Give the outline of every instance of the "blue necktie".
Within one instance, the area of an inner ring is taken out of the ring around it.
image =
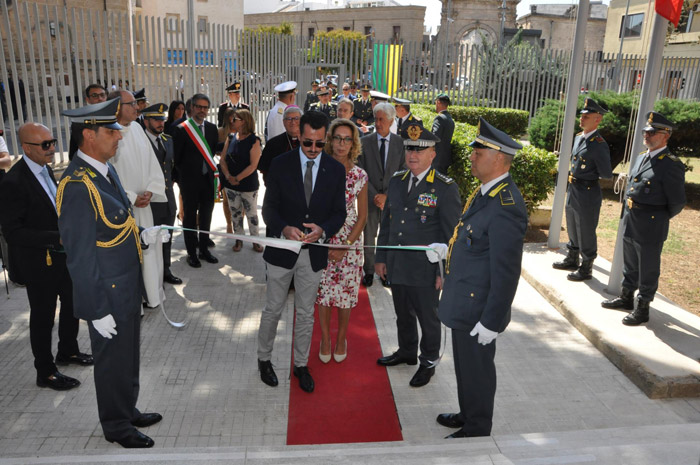
[[[41,174],[55,204],[55,200],[57,191],[56,185],[49,175],[48,169],[45,165],[39,174]]]

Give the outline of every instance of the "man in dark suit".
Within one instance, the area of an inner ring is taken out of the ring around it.
[[[584,281],[592,278],[593,262],[597,255],[597,239],[596,232],[602,200],[602,193],[599,183],[599,178],[607,179],[612,178],[611,160],[608,145],[597,130],[598,126],[602,120],[605,110],[592,99],[586,98],[580,117],[580,125],[583,131],[575,138],[571,156],[566,207],[567,228],[569,239],[567,246],[568,253],[564,260],[552,264],[553,268],[564,270],[575,270],[566,277],[572,281]],[[583,258],[579,268],[579,252]]]
[[[94,375],[99,417],[106,439],[127,448],[145,448],[154,446],[154,441],[134,427],[147,427],[161,420],[161,415],[156,413],[141,413],[136,407],[139,392],[140,336],[140,315],[143,291],[141,276],[141,246],[139,230],[131,213],[131,205],[115,170],[108,162],[116,153],[121,135],[116,115],[119,105],[118,98],[104,103],[65,111],[63,115],[70,117],[79,148],[78,152],[67,168],[58,188],[57,197],[58,226],[67,257],[67,266],[73,282],[74,310],[76,316],[88,321],[93,354],[95,358]]]
[[[440,141],[436,146],[436,157],[433,166],[440,172],[446,174],[448,169],[452,162],[451,142],[455,125],[450,113],[446,110],[451,103],[447,94],[442,93],[437,96],[435,103],[437,115],[433,122],[432,132]]]
[[[267,175],[273,159],[282,154],[299,148],[299,127],[302,114],[300,108],[295,105],[290,105],[285,108],[283,115],[283,124],[285,129],[284,133],[274,137],[266,143],[261,155],[258,165],[258,169],[263,176],[263,181],[266,182]]]
[[[649,321],[649,307],[654,298],[658,285],[661,255],[664,243],[668,236],[670,218],[680,213],[686,203],[685,188],[685,167],[682,161],[668,151],[667,143],[672,134],[674,127],[671,121],[659,113],[651,112],[647,114],[647,125],[643,130],[644,144],[648,150],[637,157],[630,172],[626,190],[622,221],[623,235],[623,276],[621,296],[601,303],[604,308],[634,310],[621,321],[628,326],[636,326]],[[634,307],[634,291],[639,290],[636,309]]]
[[[294,278],[296,319],[294,326],[294,375],[298,378],[301,389],[307,392],[314,391],[314,383],[307,366],[314,320],[314,305],[322,272],[327,265],[328,248],[316,246],[312,244],[332,237],[342,226],[346,218],[345,195],[345,167],[323,151],[328,123],[326,116],[319,112],[308,112],[300,119],[300,150],[290,151],[275,158],[272,162],[268,175],[262,214],[270,236],[305,242],[298,254],[292,251],[270,246],[266,247],[263,257],[267,265],[267,286],[266,305],[262,312],[258,336],[258,364],[262,381],[271,386],[277,386],[278,380],[270,362],[278,323],[286,302],[290,281]]]
[[[166,119],[167,104],[161,103],[150,106],[143,111],[145,128],[145,133],[151,144],[164,176],[167,202],[150,202],[154,225],[174,225],[177,208],[173,188],[173,180],[174,160],[172,138],[163,133],[164,125]],[[182,280],[171,273],[171,256],[172,234],[168,241],[163,243],[163,281],[172,284],[181,284]]]
[[[521,146],[506,134],[490,125],[482,117],[478,136],[472,143],[472,174],[483,183],[469,197],[449,244],[430,244],[436,250],[427,252],[431,262],[447,257],[445,281],[439,306],[439,317],[443,324],[452,329],[452,340],[460,413],[439,414],[436,421],[445,427],[461,428],[447,438],[486,436],[491,434],[496,382],[496,371],[494,361],[497,335],[504,331],[510,321],[511,307],[519,282],[524,238],[528,219],[524,200],[509,174],[512,159]]]
[[[3,232],[17,257],[17,271],[25,284],[30,307],[30,341],[37,375],[36,382],[38,386],[61,390],[71,389],[80,385],[79,380],[60,374],[55,364],[64,365],[71,363],[82,365],[93,365],[93,360],[90,355],[79,352],[77,340],[79,320],[73,316],[73,299],[72,284],[66,265],[66,257],[58,230],[58,219],[55,206],[57,186],[49,163],[53,162],[56,141],[47,127],[30,121],[19,128],[19,138],[25,155],[5,177],[0,185],[0,222]],[[59,317],[59,336],[58,351],[55,361],[52,352],[52,329],[54,325],[57,297],[61,302]]]
[[[197,268],[201,267],[200,259],[213,263],[218,263],[218,259],[209,252],[208,247],[210,226],[216,193],[215,188],[215,174],[217,170],[213,160],[214,150],[218,141],[217,126],[205,120],[210,107],[209,97],[203,94],[195,94],[191,100],[191,118],[178,125],[173,135],[175,168],[178,174],[178,183],[183,199],[183,227],[203,231],[198,234],[191,231],[184,231],[184,237],[188,255],[187,262],[191,267]]]
[[[435,155],[434,145],[437,141],[434,135],[419,124],[408,126],[404,141],[406,170],[396,172],[390,181],[377,244],[394,246],[447,242],[459,216],[460,203],[459,192],[456,182],[430,167]],[[398,350],[392,354],[378,359],[377,364],[384,366],[393,366],[404,363],[414,366],[420,360],[420,366],[410,382],[411,387],[420,387],[428,384],[438,364],[441,338],[441,328],[437,313],[441,279],[438,264],[430,263],[423,252],[379,249],[376,255],[375,269],[380,278],[390,281],[393,301],[397,318]],[[420,324],[422,336],[419,343],[416,321]]]
[[[368,216],[364,231],[364,245],[374,247],[383,209],[386,201],[388,188],[392,175],[404,167],[404,145],[401,137],[390,132],[391,125],[395,118],[395,110],[393,106],[387,103],[378,103],[374,110],[374,120],[377,131],[361,138],[362,152],[356,163],[368,173]],[[373,284],[375,257],[375,252],[373,248],[365,248],[364,274],[363,283],[368,287]],[[384,286],[389,285],[383,279]]]
[[[249,105],[241,102],[241,83],[238,81],[234,81],[231,85],[226,88],[228,97],[228,101],[221,104],[218,109],[217,123],[218,127],[223,127],[224,123],[225,113],[230,108],[235,109],[250,109]]]

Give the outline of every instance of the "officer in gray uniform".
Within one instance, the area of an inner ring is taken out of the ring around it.
[[[166,202],[150,202],[154,225],[174,225],[177,208],[173,188],[174,154],[172,137],[163,133],[168,107],[164,102],[147,107],[143,112],[146,135],[151,143],[156,157],[163,172],[165,183]],[[182,280],[171,273],[171,253],[172,235],[169,240],[163,243],[163,281],[172,284],[181,284]]]
[[[419,123],[406,128],[405,149],[405,164],[408,169],[396,172],[389,183],[377,245],[409,245],[447,242],[459,217],[461,203],[457,183],[430,167],[435,155],[436,137]],[[384,366],[394,366],[402,363],[416,365],[419,346],[416,318],[421,327],[422,337],[420,341],[420,366],[410,382],[411,387],[419,387],[428,384],[438,362],[442,329],[436,312],[442,283],[438,264],[429,262],[423,251],[405,251],[378,249],[376,253],[375,270],[382,280],[389,280],[396,314],[399,349],[392,354],[378,359],[377,363]]]
[[[522,146],[481,118],[477,138],[469,145],[474,148],[471,155],[472,173],[483,183],[470,196],[448,246],[444,244],[431,244],[439,252],[434,260],[447,256],[445,282],[439,306],[439,317],[443,324],[452,329],[452,339],[460,412],[440,414],[436,421],[443,426],[460,429],[447,438],[490,436],[496,388],[495,341],[498,333],[503,332],[510,322],[511,308],[520,277],[523,243],[528,221],[525,203],[509,172],[512,159]]]
[[[328,117],[329,121],[333,121],[337,116],[337,103],[331,101],[331,91],[327,88],[322,88],[317,94],[319,101],[310,105],[309,111],[319,111],[323,113]]]
[[[312,89],[307,92],[305,100],[303,107],[304,112],[307,112],[312,104],[318,102],[319,100],[317,93],[320,83],[320,79],[316,79],[311,82]]]
[[[648,150],[638,156],[630,173],[624,199],[622,223],[623,233],[623,271],[622,292],[620,297],[602,302],[604,308],[635,310],[622,319],[624,325],[635,326],[649,321],[649,306],[655,295],[660,274],[660,261],[663,245],[668,235],[670,218],[680,213],[686,203],[685,188],[685,166],[677,157],[671,154],[666,145],[674,128],[673,124],[661,114],[651,111],[647,116],[647,125],[643,129],[644,144]],[[634,309],[634,291],[639,290],[636,309]]]
[[[94,364],[94,375],[99,417],[105,438],[126,448],[145,448],[154,446],[154,441],[135,428],[153,425],[163,419],[159,413],[141,413],[136,406],[139,391],[140,339],[141,306],[143,293],[140,262],[142,258],[141,234],[131,213],[131,205],[115,170],[107,161],[115,155],[121,135],[116,116],[121,100],[114,99],[106,102],[62,112],[72,121],[71,130],[79,148],[66,170],[58,188],[56,199],[59,231],[67,255],[67,266],[73,282],[74,312],[76,317],[88,321]]]
[[[597,239],[596,232],[602,200],[602,193],[599,183],[599,178],[608,179],[612,177],[612,169],[609,148],[597,129],[606,111],[591,98],[586,98],[580,117],[580,125],[583,131],[577,135],[574,141],[571,157],[571,164],[568,180],[568,193],[566,207],[566,216],[569,241],[567,245],[568,253],[564,260],[552,264],[553,268],[564,270],[576,270],[566,277],[572,281],[581,281],[591,279],[593,262],[597,255]],[[579,252],[583,258],[579,268]]]

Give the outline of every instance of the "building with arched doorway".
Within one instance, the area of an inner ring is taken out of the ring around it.
[[[517,0],[442,0],[441,22],[439,31],[437,35],[437,41],[453,45],[461,44],[470,45],[479,45],[485,40],[496,44],[500,39],[503,28],[511,28],[515,27]]]

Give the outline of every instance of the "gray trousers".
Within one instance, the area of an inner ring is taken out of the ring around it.
[[[441,324],[437,314],[437,309],[439,301],[439,291],[433,286],[414,286],[391,284],[392,296],[397,317],[397,330],[399,346],[398,352],[400,356],[408,358],[415,358],[420,347],[419,358],[421,365],[430,367],[434,363],[438,361],[441,341]],[[420,325],[422,336],[419,343],[419,338],[417,326],[417,321]]]
[[[365,248],[364,253],[364,266],[363,264],[364,273],[372,275],[374,274],[375,255],[376,250],[375,248],[378,231],[381,220],[382,211],[374,204],[371,198],[369,202],[367,219],[363,234],[365,246],[370,246],[373,248]]]
[[[267,283],[266,304],[261,316],[258,338],[258,359],[262,361],[270,361],[280,318],[286,304],[290,282],[294,277],[296,317],[294,327],[294,366],[307,366],[314,321],[314,306],[323,269],[313,272],[310,262],[308,249],[302,249],[294,267],[289,269],[267,264]]]
[[[582,188],[574,185],[570,185],[567,197],[567,203],[565,209],[566,216],[567,230],[570,239],[567,248],[580,251],[583,260],[594,260],[597,255],[597,237],[596,233],[602,201],[602,194],[599,186],[588,188]]]
[[[658,286],[658,282],[660,274],[660,259],[663,247],[663,242],[642,244],[628,237],[623,237],[623,279],[622,286],[627,289],[632,291],[639,289],[639,296],[642,300],[650,302],[653,301]]]

